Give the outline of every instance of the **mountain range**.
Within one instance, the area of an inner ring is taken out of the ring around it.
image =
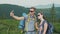
[[[20,16],[22,16],[22,13],[25,13],[23,12],[28,13],[29,12],[29,8],[28,8],[21,6],[8,4],[0,4],[0,19],[3,18],[11,18],[10,15],[9,15],[12,10],[14,10],[15,15]],[[41,11],[39,10],[42,10],[43,11],[45,15],[49,17],[50,15],[51,7],[48,7],[47,9],[48,4],[45,8],[45,5],[43,8],[45,9],[39,8],[36,10],[36,14]],[[56,15],[57,19],[60,19],[60,7],[58,6],[55,7]],[[39,6],[37,7],[39,7],[43,6],[41,5]],[[50,6],[50,5],[49,4],[49,6]]]
[[[51,8],[53,4],[49,4],[47,5],[40,5],[34,6],[38,9],[40,9]],[[54,4],[55,7],[60,7],[60,4]]]

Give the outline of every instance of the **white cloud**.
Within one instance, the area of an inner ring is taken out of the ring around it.
[[[10,4],[19,5],[23,6],[28,7],[39,5],[43,5],[55,3],[58,4],[60,4],[60,1],[59,3],[60,0],[4,0],[0,0],[0,4]]]
[[[60,0],[54,0],[55,5],[56,4],[60,4]]]

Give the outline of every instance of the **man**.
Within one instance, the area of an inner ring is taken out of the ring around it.
[[[35,8],[33,7],[31,7],[28,15],[26,16],[28,17],[19,17],[14,15],[13,10],[11,13],[10,11],[10,16],[17,20],[24,20],[25,18],[25,26],[24,31],[25,29],[25,34],[36,34],[34,30],[35,30],[36,20],[37,22],[36,17],[34,14],[35,14]]]

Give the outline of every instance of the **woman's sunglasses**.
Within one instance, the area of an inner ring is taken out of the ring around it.
[[[38,16],[40,16],[39,14]]]

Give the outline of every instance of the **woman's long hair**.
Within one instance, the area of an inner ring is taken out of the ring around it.
[[[43,14],[43,19],[47,20],[46,19],[46,15],[45,17],[44,15],[41,11],[40,13],[42,16]]]

